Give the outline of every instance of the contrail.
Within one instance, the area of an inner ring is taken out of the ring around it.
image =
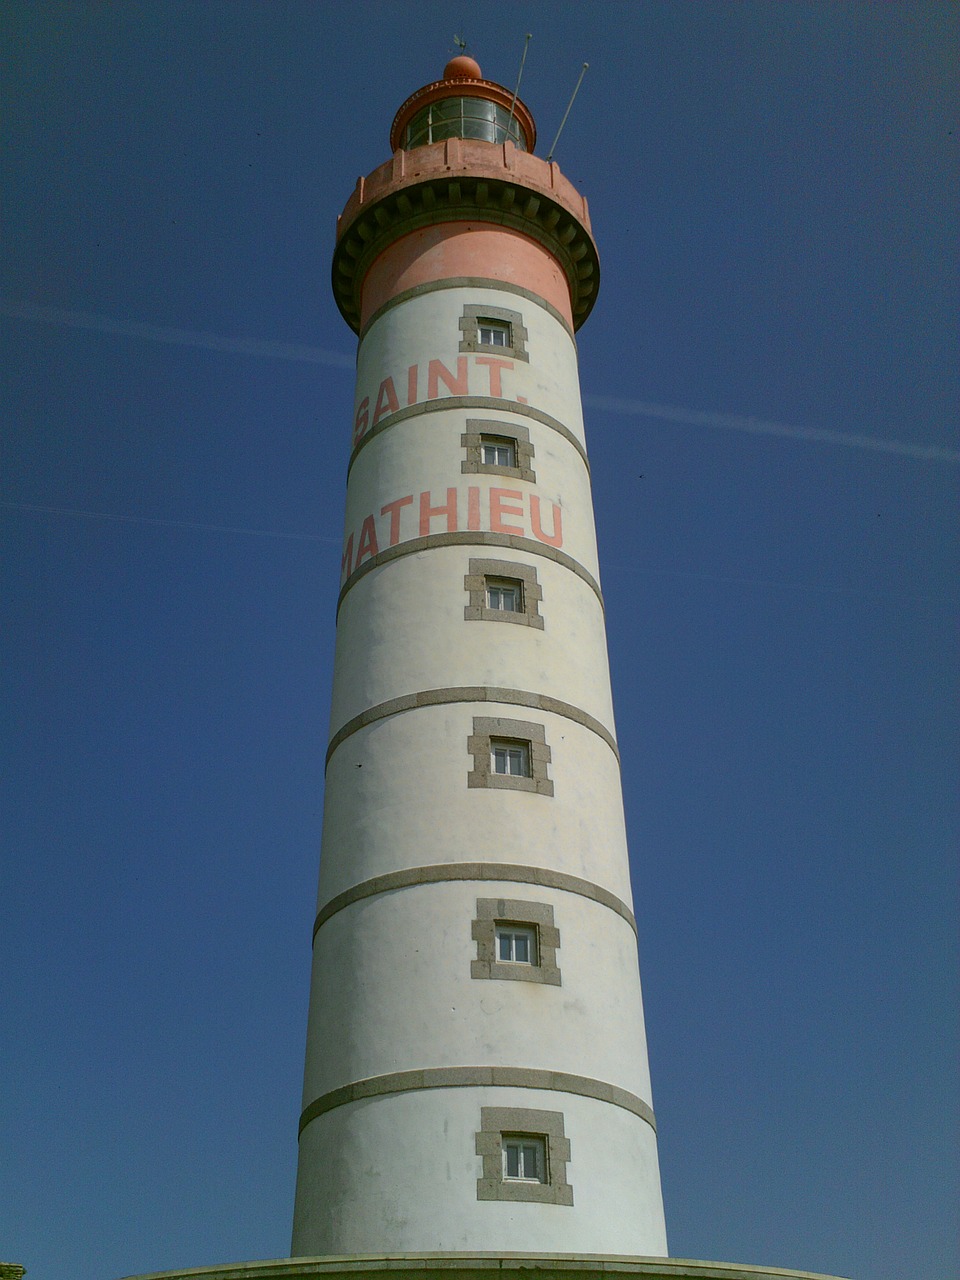
[[[0,500],[0,507],[25,512],[131,524],[168,527],[222,533],[246,535],[340,545],[342,539],[324,535],[290,532],[112,513],[29,503]],[[916,596],[829,584],[711,574],[674,568],[665,568],[631,562],[608,565],[607,571],[651,574],[660,576],[677,577],[742,586],[769,587],[779,589],[849,595],[880,599],[901,599],[916,603],[945,603],[944,597],[922,595]]]
[[[226,526],[197,522],[121,514],[10,501],[0,500],[0,507],[27,512],[126,523],[187,529],[324,543],[340,545],[342,539],[318,534],[301,533],[233,526]]]
[[[585,395],[583,401],[585,407],[626,416],[635,416],[688,425],[733,430],[754,434],[832,444],[896,454],[924,460],[960,462],[960,451],[938,446],[840,432],[828,429],[789,425],[753,417],[717,412],[706,412],[640,401]]]
[[[217,334],[160,326],[143,322],[120,320],[87,312],[66,310],[0,299],[0,314],[12,317],[177,345],[198,347],[231,353],[281,359],[353,369],[355,360],[346,354],[307,345],[257,339],[225,337]]]
[[[681,578],[739,586],[760,587],[799,592],[813,592],[885,600],[897,599],[913,603],[954,604],[947,596],[921,595],[886,590],[882,591],[822,582],[808,582],[786,579],[772,579],[723,574],[713,574],[676,568],[641,564],[634,562],[614,562],[605,566],[605,577],[614,571],[626,574],[647,574],[675,578]]]
[[[689,426],[726,430],[889,453],[924,461],[960,463],[960,451],[941,446],[842,432],[824,428],[796,426],[753,417],[722,412],[702,411],[636,400],[585,394],[582,400],[586,408],[628,417],[640,417]],[[232,338],[216,334],[117,319],[81,311],[74,311],[0,299],[0,315],[172,344],[349,369],[355,368],[354,358],[344,353],[306,345],[250,338]]]

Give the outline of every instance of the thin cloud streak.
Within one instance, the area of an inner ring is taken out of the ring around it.
[[[823,428],[797,426],[724,412],[700,411],[642,401],[586,394],[583,398],[584,407],[627,417],[639,417],[688,426],[737,431],[757,435],[844,446],[929,461],[960,463],[960,451],[938,446],[841,432]],[[0,298],[0,315],[16,318],[178,345],[198,347],[230,353],[353,369],[356,360],[347,354],[306,345],[259,339],[232,338],[210,333],[160,326],[143,322],[120,320],[92,313],[48,307]]]
[[[888,453],[929,461],[960,462],[960,451],[938,446],[846,433],[820,428],[794,426],[757,418],[726,413],[706,412],[619,398],[585,395],[582,402],[586,408],[627,416],[636,416],[685,425],[733,430],[760,435],[839,445]]]
[[[217,334],[160,326],[143,322],[120,320],[87,312],[66,310],[0,299],[0,314],[10,317],[176,345],[197,347],[225,352],[353,369],[355,360],[346,354],[305,345],[258,339],[224,337]]]

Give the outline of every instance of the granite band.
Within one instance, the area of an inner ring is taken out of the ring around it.
[[[620,758],[615,738],[599,720],[571,704],[550,696],[523,690],[493,686],[461,686],[425,690],[401,696],[370,707],[344,724],[332,736],[327,750],[325,764],[328,765],[335,750],[348,738],[360,730],[377,721],[413,710],[459,703],[490,703],[525,707],[562,716],[588,729],[602,739],[614,754],[619,766]]]
[[[653,1109],[638,1096],[617,1086],[595,1079],[570,1073],[527,1068],[486,1066],[461,1066],[394,1072],[357,1081],[321,1095],[306,1107],[300,1118],[299,1135],[316,1118],[339,1107],[364,1099],[425,1089],[495,1087],[543,1090],[585,1097],[617,1106],[639,1117],[657,1132]]]
[[[519,883],[554,889],[579,895],[608,908],[621,917],[636,935],[637,929],[635,917],[629,906],[613,893],[594,883],[581,878],[547,868],[516,864],[484,862],[468,862],[429,865],[403,869],[373,877],[348,888],[330,899],[319,911],[312,930],[314,941],[320,928],[334,915],[356,902],[385,893],[426,885],[456,881],[498,882]]]
[[[455,288],[478,289],[488,289],[521,297],[532,302],[547,311],[564,329],[576,346],[575,336],[568,322],[556,307],[537,293],[514,283],[492,279],[488,277],[467,277],[450,277],[450,278],[424,283],[402,291],[381,305],[370,317],[359,333],[360,344],[379,318],[391,309],[412,299],[435,291]]]
[[[568,1253],[422,1251],[402,1254],[370,1254],[339,1256],[303,1256],[154,1273],[129,1280],[381,1280],[385,1276],[397,1280],[461,1280],[465,1277],[494,1277],[498,1280],[529,1280],[546,1275],[561,1275],[574,1280],[842,1280],[822,1274],[752,1265],[670,1258]]]
[[[507,548],[549,559],[572,572],[587,584],[594,593],[603,609],[603,598],[599,584],[592,574],[578,562],[564,552],[537,540],[516,535],[477,531],[462,531],[434,534],[407,540],[377,553],[353,570],[341,587],[337,603],[337,617],[345,596],[355,583],[373,570],[396,559],[436,548],[455,546],[479,546]]]
[[[480,409],[526,417],[543,425],[558,433],[577,451],[589,474],[589,463],[584,446],[571,430],[557,419],[539,409],[500,397],[478,396],[442,396],[405,407],[390,414],[360,437],[353,449],[348,464],[348,475],[360,451],[372,440],[391,427],[411,418],[438,411]]]

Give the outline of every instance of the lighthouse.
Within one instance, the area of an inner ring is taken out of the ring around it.
[[[534,155],[535,124],[525,104],[463,56],[401,105],[390,132],[392,158],[358,183],[339,220],[332,275],[336,304],[358,336],[356,398],[349,452],[345,523],[292,1254],[313,1255],[495,1250],[662,1256],[667,1253],[605,630],[575,338],[598,296],[599,264],[586,202],[555,165]]]
[[[578,382],[576,335],[598,296],[599,264],[585,201],[551,161],[536,158],[534,118],[515,94],[484,78],[476,61],[460,56],[401,106],[390,131],[392,158],[358,183],[339,220],[333,266],[333,295],[358,339],[356,397],[348,444],[346,512],[337,613],[337,637],[291,1257],[160,1273],[139,1280],[419,1280],[438,1272],[454,1280],[554,1280],[831,1280],[808,1272],[668,1258],[638,970],[636,938],[587,455]]]

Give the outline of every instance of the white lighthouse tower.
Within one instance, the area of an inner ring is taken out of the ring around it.
[[[585,201],[551,162],[534,157],[535,125],[524,104],[461,56],[402,105],[391,130],[392,159],[359,182],[340,219],[332,275],[336,302],[359,337],[356,402],[350,450],[331,728],[292,1249],[288,1258],[153,1274],[140,1280],[474,1280],[712,1280],[819,1280],[811,1273],[667,1257],[594,524],[574,337],[597,297],[599,266]]]
[[[391,130],[392,159],[359,182],[339,221],[333,280],[337,304],[359,337],[355,420],[351,448],[293,1245],[294,1255],[489,1249],[656,1255],[667,1253],[593,515],[574,336],[596,299],[599,271],[586,203],[555,165],[532,155],[536,129],[527,108],[464,56],[402,105]]]

